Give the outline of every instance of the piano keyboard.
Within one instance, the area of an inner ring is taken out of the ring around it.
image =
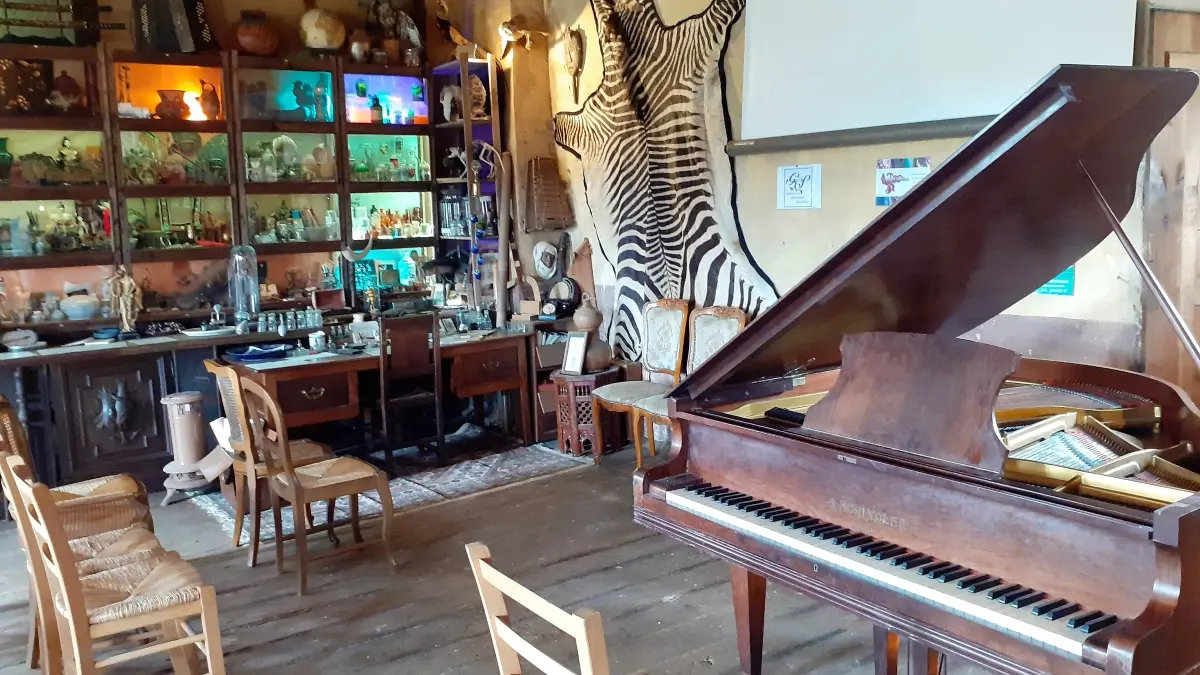
[[[1117,616],[1087,609],[1067,599],[1053,598],[1043,592],[1014,583],[789,510],[719,486],[704,483],[665,493],[669,505],[777,546],[781,546],[813,560],[886,587],[1020,639],[1081,660],[1086,638],[1118,622]]]

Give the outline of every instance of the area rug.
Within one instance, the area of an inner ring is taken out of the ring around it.
[[[540,444],[468,460],[449,466],[413,474],[391,480],[389,484],[394,511],[398,513],[418,507],[462,497],[486,490],[591,464],[591,458],[559,453],[557,449]],[[218,524],[230,536],[234,528],[234,510],[219,492],[197,496],[191,501]],[[366,518],[377,516],[383,511],[377,490],[364,494],[359,503],[360,516]],[[273,541],[275,535],[273,519],[269,504],[260,516],[260,541]],[[349,519],[349,499],[343,498],[335,502],[334,521]],[[313,504],[314,525],[318,526],[327,522],[325,505]],[[284,535],[293,533],[291,506],[283,508]],[[249,536],[249,519],[247,515],[243,530]]]

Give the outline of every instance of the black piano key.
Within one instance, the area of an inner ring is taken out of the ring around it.
[[[1042,616],[1056,609],[1064,606],[1068,604],[1067,600],[1063,599],[1059,599],[1046,602],[1036,606],[1032,609],[1032,613],[1036,616]]]
[[[987,598],[995,600],[1023,587],[1013,584],[1007,584],[1000,588],[996,588],[988,592]]]
[[[1089,634],[1097,632],[1114,624],[1117,620],[1117,616],[1109,614],[1084,625],[1080,630],[1085,634]]]
[[[922,558],[924,554],[914,552],[895,558],[891,563],[892,565],[899,566],[903,564],[907,564],[908,562]]]
[[[872,557],[873,557],[877,560],[887,560],[908,554],[907,549],[898,545],[894,545],[882,549],[876,550]]]
[[[971,570],[965,569],[966,568],[950,572],[942,572],[937,578],[938,581],[944,583],[952,582],[958,580],[971,574]]]
[[[827,540],[833,539],[844,534],[852,532],[847,528],[835,526],[835,529],[827,530],[815,535],[818,539]]]
[[[809,517],[795,514],[779,521],[781,525],[794,528],[808,521],[813,520]]]
[[[698,491],[697,493],[701,496],[708,498],[712,498],[730,492],[727,488],[716,486],[712,486]]]
[[[973,580],[969,579],[960,580],[958,584],[959,588],[962,588],[968,592],[974,594],[996,587],[1002,583],[1001,579],[987,575],[983,575]]]
[[[859,534],[859,535],[852,537],[844,538],[836,542],[841,546],[845,548],[854,548],[868,543],[874,540],[868,535]]]
[[[753,509],[763,508],[771,506],[770,503],[764,500],[759,500],[755,499],[750,501],[740,503],[736,505],[739,510],[746,511]]]
[[[729,500],[744,497],[748,498],[748,496],[741,493],[730,490],[727,490],[726,492],[715,495],[713,499],[718,502],[724,504]]]
[[[893,560],[892,564],[902,569],[911,569],[923,566],[933,562],[933,557],[917,553],[915,558],[909,558],[905,556]],[[907,560],[901,560],[904,558],[908,558]]]
[[[875,541],[864,544],[858,546],[858,552],[869,556],[874,554],[876,551],[895,545],[885,541]]]
[[[763,513],[770,509],[775,508],[775,506],[769,503],[761,505],[748,507],[744,509],[747,513],[752,515],[759,516]]]
[[[783,522],[800,516],[792,511],[785,509],[780,512],[771,516],[769,519],[773,522],[779,522],[783,524],[787,524]]]
[[[686,487],[686,490],[690,491],[695,493],[708,488],[711,487],[711,484],[707,482],[703,482]]]
[[[834,537],[833,541],[836,545],[843,546],[846,541],[857,538],[867,536],[858,531],[848,530],[848,532]]]
[[[1047,620],[1055,621],[1079,612],[1083,608],[1077,603],[1071,603],[1067,605],[1054,610],[1048,613],[1046,616]]]
[[[818,519],[812,518],[807,521],[796,524],[791,527],[798,530],[803,534],[810,534],[815,529],[827,526],[832,526],[832,524],[826,523]]]
[[[1096,611],[1076,615],[1070,618],[1067,623],[1068,628],[1078,628],[1090,622],[1103,616],[1103,612]]]
[[[917,574],[923,576],[933,576],[933,573],[940,570],[953,567],[952,563],[944,561],[934,561],[919,567]]]
[[[801,532],[813,536],[818,536],[823,532],[841,529],[839,526],[829,523],[821,523],[819,524],[809,525],[799,528]]]
[[[772,508],[761,511],[757,514],[760,517],[768,520],[773,520],[773,516],[780,515],[787,513],[791,511],[783,507],[776,506]]]
[[[1017,608],[1022,609],[1047,598],[1047,594],[1043,592],[1036,592],[1018,598],[1010,603]]]
[[[944,576],[950,574],[961,571],[969,575],[970,570],[954,564],[950,564],[948,567],[944,567],[930,572],[927,576],[932,579],[945,582]]]
[[[736,506],[739,504],[754,501],[753,497],[742,494],[736,494],[734,495],[726,496],[719,499],[720,502],[728,506]]]
[[[977,582],[991,578],[990,575],[982,574],[975,574],[958,580],[957,587],[964,589]]]
[[[1033,589],[1025,587],[1017,587],[1019,588],[997,598],[997,600],[1003,604],[1008,604],[1013,603],[1017,600],[1032,594],[1036,594],[1038,592]]]

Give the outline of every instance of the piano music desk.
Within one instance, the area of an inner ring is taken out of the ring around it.
[[[378,372],[379,356],[376,349],[357,355],[311,355],[258,364],[232,363],[240,377],[251,379],[265,388],[280,404],[288,428],[357,419],[361,413],[358,386],[359,372]],[[526,445],[533,444],[529,360],[530,346],[534,333],[525,333],[498,333],[482,338],[466,339],[453,336],[443,338],[441,345],[442,358],[449,363],[451,392],[462,399],[513,390],[518,391],[521,441]]]

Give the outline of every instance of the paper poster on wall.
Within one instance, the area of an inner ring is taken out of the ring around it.
[[[1075,289],[1075,267],[1071,266],[1046,283],[1035,292],[1042,295],[1067,296],[1073,296]]]
[[[876,205],[886,207],[895,203],[922,179],[932,171],[930,157],[900,158],[878,160],[876,173],[875,184]]]
[[[778,168],[777,193],[777,210],[806,209],[821,209],[821,164],[786,166]]]

